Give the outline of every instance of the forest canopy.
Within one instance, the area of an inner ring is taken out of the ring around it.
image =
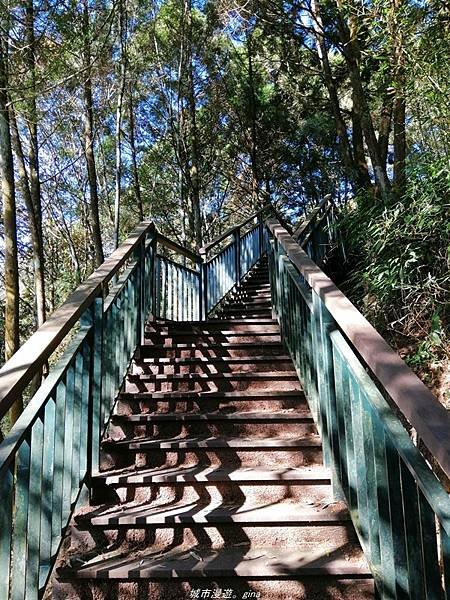
[[[450,230],[449,220],[450,156],[450,6],[441,0],[375,0],[239,1],[42,0],[0,1],[0,173],[2,181],[0,233],[1,288],[0,297],[0,334],[2,356],[9,359],[19,345],[118,244],[142,218],[154,221],[162,232],[194,250],[268,201],[293,218],[329,193],[341,210],[341,229],[346,261],[344,289],[382,331],[398,332],[404,344],[412,343],[411,362],[419,365],[444,352],[449,306]]]

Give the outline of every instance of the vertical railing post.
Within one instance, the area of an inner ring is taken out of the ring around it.
[[[155,231],[153,227],[146,234],[144,238],[143,245],[142,272],[142,278],[141,282],[142,288],[143,315],[145,320],[148,318],[152,311],[153,269],[153,249],[151,243],[155,235]]]
[[[157,307],[158,280],[157,257],[157,236],[155,231],[151,240],[151,302],[151,316],[152,320],[156,320],[158,310]]]
[[[241,276],[241,255],[240,257],[241,243],[240,229],[238,226],[233,233],[234,242],[235,250],[235,281],[236,287],[239,287]]]
[[[145,310],[145,244],[146,236],[144,236],[138,247],[136,254],[136,259],[138,262],[137,292],[138,296],[138,309],[136,317],[137,321],[136,323],[138,339],[138,344],[141,344],[144,338],[145,322],[146,317]]]
[[[269,268],[270,292],[271,292],[272,312],[272,319],[277,319],[277,280],[275,263],[276,259],[275,250],[275,242],[273,238],[269,240],[268,256]]]
[[[4,589],[5,598],[9,598],[11,559],[13,516],[14,482],[13,467],[10,466],[3,474],[0,483],[0,497],[2,501],[0,504],[0,589]]]
[[[200,311],[199,320],[207,320],[208,314],[208,272],[207,253],[204,249],[200,249],[200,253],[199,270],[200,274],[199,281],[199,313]]]
[[[206,266],[206,253],[204,249],[200,249],[200,256],[196,262],[196,270],[198,273],[198,283],[199,281],[198,294],[199,321],[206,320],[207,316],[207,307],[206,303],[207,291]]]
[[[90,324],[93,326],[92,349],[91,379],[89,410],[89,421],[90,425],[88,439],[88,470],[87,468],[88,479],[93,475],[99,471],[100,445],[100,441],[102,425],[101,418],[102,394],[102,384],[103,370],[102,366],[103,358],[103,316],[104,312],[103,295],[103,288],[99,295],[94,301],[89,310],[83,315],[82,324]]]
[[[259,252],[259,258],[261,258],[263,254],[263,249],[264,244],[263,235],[263,218],[262,213],[259,213],[258,217],[258,232]]]
[[[318,294],[313,291],[312,295],[313,305],[313,318],[316,333],[315,340],[317,345],[314,351],[316,358],[316,367],[318,375],[318,417],[320,432],[323,441],[325,466],[332,470],[332,479],[333,495],[335,499],[343,499],[341,487],[333,467],[334,461],[333,457],[339,451],[334,447],[340,442],[336,438],[336,429],[334,425],[336,401],[333,350],[330,334],[336,327],[335,323]]]

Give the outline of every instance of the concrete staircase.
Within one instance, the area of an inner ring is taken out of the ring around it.
[[[144,598],[163,600],[196,598],[358,600],[373,598],[373,583],[344,504],[333,501],[329,472],[323,467],[321,443],[293,365],[281,342],[278,324],[272,318],[267,264],[263,261],[248,274],[241,286],[209,321],[148,323],[144,341],[130,369],[110,422],[107,438],[103,440],[101,472],[93,478],[92,504],[77,513],[60,557],[49,598],[113,599]]]

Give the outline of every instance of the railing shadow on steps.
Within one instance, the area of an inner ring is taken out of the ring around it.
[[[311,233],[312,227],[326,226],[326,219],[315,219],[315,223],[307,223],[301,232],[294,232],[295,240],[275,218],[267,221],[269,240],[269,269],[274,310],[279,321],[283,340],[290,352],[323,441],[325,465],[331,469],[335,498],[346,499],[354,525],[375,580],[378,597],[384,599],[443,600],[450,597],[450,497],[424,455],[413,442],[399,417],[399,412],[405,417],[445,477],[450,478],[450,417],[448,412],[302,248],[302,245],[315,258],[323,256],[324,248],[316,244],[331,231]]]
[[[266,206],[207,246],[198,254],[165,237],[149,222],[142,222],[134,232],[50,317],[0,370],[0,421],[41,367],[58,351],[61,355],[0,446],[0,598],[34,600],[42,595],[76,504],[86,503],[89,496],[89,477],[98,471],[100,442],[114,402],[130,363],[143,337],[146,319],[183,320],[202,320],[232,287],[238,286],[240,280],[260,258],[266,247],[267,235],[263,226],[263,214],[272,212],[271,206]],[[207,253],[229,237],[233,240],[209,259]],[[183,258],[174,261],[173,254]]]

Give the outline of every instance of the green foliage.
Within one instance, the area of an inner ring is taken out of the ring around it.
[[[448,221],[450,185],[447,169],[435,162],[420,164],[416,162],[409,172],[410,184],[405,198],[398,200],[393,197],[385,204],[374,202],[373,198],[362,195],[344,209],[341,222],[342,236],[346,243],[351,274],[344,287],[372,321],[384,332],[396,331],[409,338],[421,340],[416,352],[410,359],[412,365],[424,364],[432,355],[441,354],[446,350],[443,341],[448,330],[450,307],[448,300],[450,293],[450,226]]]

